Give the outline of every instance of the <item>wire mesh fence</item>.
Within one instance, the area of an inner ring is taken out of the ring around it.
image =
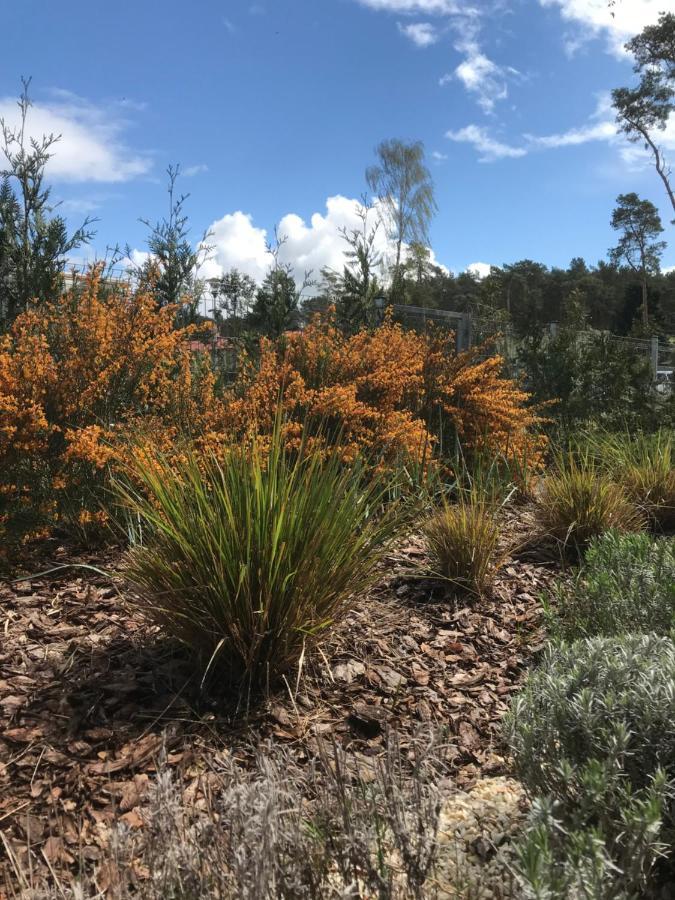
[[[516,375],[519,367],[519,352],[525,340],[504,317],[497,315],[491,316],[394,304],[391,308],[396,319],[406,327],[422,330],[434,325],[446,328],[456,334],[455,351],[460,352],[471,347],[481,347],[484,355],[498,354],[505,359],[510,370]],[[657,335],[645,338],[627,336],[587,329],[580,329],[575,332],[575,340],[581,343],[590,343],[602,335],[606,341],[631,353],[650,367],[653,382],[662,393],[675,390],[673,374],[675,359],[675,339]],[[545,328],[546,339],[553,340],[559,334],[558,323],[552,323]],[[381,301],[379,307],[384,314],[385,302]]]

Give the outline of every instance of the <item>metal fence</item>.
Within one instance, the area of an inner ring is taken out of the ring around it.
[[[495,352],[504,357],[512,368],[516,368],[522,339],[514,330],[512,325],[499,319],[446,310],[431,309],[422,307],[393,304],[391,308],[396,319],[406,326],[418,330],[424,330],[431,325],[439,325],[456,333],[455,350],[460,352],[476,345],[490,345],[488,352]],[[665,390],[674,390],[673,370],[675,362],[675,340],[655,335],[649,338],[640,338],[604,333],[608,341],[633,353],[649,363],[655,385],[665,385]],[[578,330],[575,337],[580,343],[597,337],[600,332],[589,330]],[[549,336],[554,339],[559,329],[558,323],[552,323],[548,327]],[[378,308],[383,316],[387,303],[382,299],[378,304]]]

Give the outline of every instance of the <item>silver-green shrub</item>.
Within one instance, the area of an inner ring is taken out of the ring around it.
[[[643,897],[655,865],[673,839],[672,803],[675,774],[675,646],[669,638],[638,634],[612,638],[594,638],[549,647],[540,666],[529,677],[522,694],[515,698],[505,725],[519,775],[530,792],[540,799],[529,836],[522,847],[521,869],[531,897]]]
[[[548,626],[552,636],[569,640],[581,637],[618,635],[622,633],[653,632],[667,636],[675,627],[675,538],[655,538],[645,533],[628,534],[610,531],[592,541],[586,553],[584,564],[572,584],[561,584],[554,588],[547,610]]]

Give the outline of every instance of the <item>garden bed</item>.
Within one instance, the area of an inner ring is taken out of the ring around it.
[[[425,560],[422,542],[412,537],[387,558],[380,580],[367,596],[360,597],[346,622],[303,663],[300,673],[262,702],[203,699],[186,659],[125,607],[123,582],[86,569],[71,569],[0,587],[4,636],[0,658],[0,826],[5,846],[5,877],[14,878],[8,854],[25,869],[49,866],[66,878],[83,864],[94,868],[105,853],[112,825],[120,818],[133,829],[143,827],[143,806],[160,756],[180,774],[186,797],[195,802],[212,784],[218,759],[252,767],[258,749],[282,750],[299,769],[337,743],[366,779],[393,732],[404,754],[424,729],[443,730],[446,790],[469,789],[481,778],[508,775],[499,722],[542,640],[538,596],[555,574],[555,566],[531,556],[506,560],[490,597],[473,606],[452,600],[442,584],[414,576],[416,564]],[[82,557],[58,547],[42,569],[75,561],[115,572],[120,558],[113,552]]]

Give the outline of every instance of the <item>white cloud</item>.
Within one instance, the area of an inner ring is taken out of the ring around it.
[[[206,278],[218,276],[235,267],[252,277],[257,281],[261,281],[269,267],[269,256],[267,252],[267,230],[255,227],[251,216],[240,211],[225,215],[210,225],[208,243],[213,249],[210,257],[203,265],[201,275]]]
[[[193,177],[200,174],[208,172],[210,170],[206,164],[197,164],[189,166],[184,169],[181,169],[181,174],[187,177]]]
[[[552,149],[571,146],[576,146],[595,141],[604,141],[617,147],[620,157],[632,169],[641,168],[651,160],[650,153],[644,149],[641,143],[631,143],[620,133],[616,122],[610,94],[604,92],[598,96],[596,109],[586,124],[560,133],[542,136],[524,135],[533,148]],[[666,151],[675,150],[675,116],[671,115],[664,130],[655,132],[657,143]]]
[[[400,32],[414,43],[417,47],[424,48],[430,46],[438,41],[439,36],[435,26],[430,23],[414,23],[406,25],[398,23],[398,27]]]
[[[474,275],[479,279],[483,279],[489,275],[491,270],[491,265],[484,262],[477,261],[468,265],[466,271]]]
[[[61,139],[52,147],[53,156],[47,164],[48,176],[55,181],[84,182],[122,182],[144,174],[150,170],[152,163],[148,156],[130,150],[122,141],[120,136],[127,124],[119,115],[119,109],[98,107],[68,92],[57,91],[53,102],[33,104],[28,113],[27,124],[27,136],[38,139],[47,134],[61,135]],[[19,112],[15,98],[0,98],[0,115],[10,127],[17,128],[19,121]]]
[[[482,109],[487,113],[492,112],[497,101],[506,99],[508,95],[508,80],[521,74],[514,68],[497,64],[482,51],[478,41],[482,25],[482,18],[488,10],[478,5],[472,5],[470,0],[355,0],[360,4],[376,11],[413,15],[418,14],[434,15],[446,19],[449,26],[458,36],[455,48],[465,57],[452,72],[444,75],[438,80],[441,87],[455,80],[461,82],[467,90],[475,96]],[[421,22],[406,24],[398,22],[399,31],[420,47],[427,47],[437,42],[442,32],[433,23]]]
[[[64,200],[58,202],[58,211],[63,212],[88,216],[100,208],[102,204],[102,200],[86,197],[81,198],[71,198]]]
[[[357,0],[362,5],[378,11],[384,11],[396,13],[437,15],[441,16],[450,15],[461,11],[461,3],[454,0]]]
[[[465,57],[451,73],[444,75],[439,82],[441,86],[457,81],[461,82],[466,90],[474,95],[484,112],[491,113],[497,101],[506,99],[508,95],[508,81],[521,75],[516,68],[499,65],[487,56],[480,46],[479,38],[482,24],[479,14],[474,9],[467,9],[463,15],[455,16],[450,24],[458,36],[454,48]]]
[[[578,30],[576,36],[566,38],[568,49],[572,49],[589,38],[603,34],[607,36],[610,51],[619,55],[623,54],[623,46],[626,41],[639,32],[647,25],[655,22],[660,14],[667,6],[667,0],[619,0],[612,6],[605,0],[538,0],[543,7],[559,7],[563,19],[573,24]]]
[[[617,125],[610,120],[589,124],[560,133],[543,136],[534,136],[526,133],[525,137],[533,146],[547,149],[579,145],[594,141],[613,141],[617,136]]]
[[[120,266],[130,265],[135,268],[139,269],[143,267],[150,258],[150,252],[134,249],[129,256],[120,262]]]
[[[431,155],[434,160],[440,162],[444,161],[448,159],[448,155],[436,150],[434,150]]]
[[[327,199],[325,213],[314,213],[308,223],[295,213],[289,213],[283,217],[276,228],[279,238],[285,239],[279,250],[279,261],[292,267],[296,280],[301,281],[306,271],[311,271],[316,279],[320,278],[321,270],[326,267],[340,271],[344,265],[346,244],[340,232],[343,228],[349,231],[363,227],[358,212],[361,207],[360,201],[337,195]],[[216,277],[235,267],[261,283],[270,266],[271,259],[267,249],[269,235],[266,229],[255,226],[252,216],[241,211],[226,215],[212,224],[208,241],[213,250],[210,258],[204,263],[200,275],[205,278]],[[384,229],[379,227],[375,244],[376,251],[386,257],[391,250]],[[377,210],[373,209],[370,223],[375,226],[377,219]],[[431,263],[439,265],[432,252]]]
[[[630,169],[636,170],[652,164],[653,157],[650,150],[646,149],[641,142],[637,143],[632,143],[622,138],[620,153],[622,159]],[[675,151],[675,114],[671,114],[664,129],[654,133],[657,145],[669,156]]]
[[[473,123],[457,131],[447,131],[446,137],[455,142],[472,144],[479,153],[479,162],[490,162],[504,158],[518,158],[527,155],[527,148],[517,147],[503,143],[492,137],[486,129]]]
[[[496,102],[505,99],[509,95],[506,80],[506,74],[517,74],[516,70],[503,68],[490,59],[479,49],[478,45],[473,42],[462,47],[467,54],[466,59],[457,66],[454,73],[454,77],[461,81],[467,91],[476,95],[478,103],[485,113],[492,112]],[[441,84],[446,84],[450,79],[445,75],[441,80]]]
[[[597,96],[596,108],[584,124],[556,133],[546,135],[522,134],[523,143],[520,147],[506,144],[492,137],[488,130],[478,125],[470,125],[457,131],[449,131],[445,136],[454,141],[472,144],[478,152],[480,162],[492,162],[499,159],[521,157],[531,152],[581,146],[593,142],[604,142],[613,148],[628,169],[637,171],[652,165],[651,153],[640,143],[632,143],[619,131],[615,118],[610,95],[604,92]],[[655,133],[658,144],[667,156],[675,151],[675,115],[671,115],[664,130]]]

